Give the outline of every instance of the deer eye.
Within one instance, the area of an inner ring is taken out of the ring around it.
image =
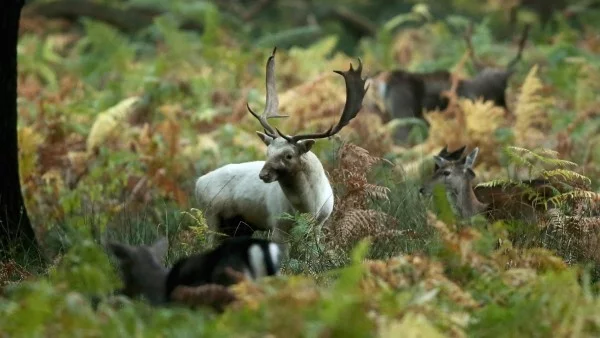
[[[284,157],[288,160],[291,160],[293,156],[291,155],[293,154],[288,154]]]

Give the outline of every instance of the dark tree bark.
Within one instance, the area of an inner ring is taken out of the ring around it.
[[[0,259],[5,259],[12,249],[24,250],[37,249],[35,235],[26,211],[20,185],[18,158],[17,120],[17,44],[20,15],[24,0],[1,0],[0,5],[0,63]]]

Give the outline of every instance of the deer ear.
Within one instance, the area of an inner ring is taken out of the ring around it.
[[[119,243],[113,242],[109,242],[108,244],[107,242],[107,247],[119,261],[119,262],[123,263],[131,261],[132,253],[132,249],[127,245]]]
[[[452,159],[453,160],[459,160],[463,155],[466,146],[464,146],[448,154],[448,157]]]
[[[478,146],[471,151],[471,153],[466,157],[465,162],[465,167],[471,169],[472,169],[474,163],[478,155],[479,150]]]
[[[270,144],[273,140],[273,138],[261,132],[257,131],[257,134],[261,139],[265,145],[269,146]]]
[[[448,155],[449,153],[447,149],[447,144],[438,154],[438,156],[444,157]]]
[[[441,167],[442,167],[448,163],[448,161],[442,157],[437,155],[433,157],[435,158],[434,159],[435,163],[439,169],[440,166]]]
[[[157,260],[163,260],[167,253],[168,249],[168,241],[166,237],[161,237],[161,238],[151,245],[150,250],[154,256]]]
[[[475,172],[470,168],[466,168],[464,169],[465,173],[466,174],[468,175],[470,179],[474,179],[476,176]]]
[[[308,139],[306,140],[302,140],[297,142],[296,145],[301,155],[311,150],[312,146],[315,144],[315,140],[313,139]]]

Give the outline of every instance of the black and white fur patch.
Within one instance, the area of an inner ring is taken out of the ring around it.
[[[170,271],[166,283],[166,293],[168,300],[173,290],[179,285],[192,286],[198,286],[208,284],[218,284],[226,286],[236,283],[234,279],[225,271],[228,267],[235,271],[245,274],[250,280],[279,274],[281,262],[281,251],[278,245],[268,240],[249,237],[235,237],[223,241],[220,245],[213,249],[202,253],[183,258],[176,262]]]

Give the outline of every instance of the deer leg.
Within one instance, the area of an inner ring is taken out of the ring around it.
[[[208,228],[207,243],[209,247],[213,247],[217,245],[220,241],[222,236],[220,233],[221,225],[221,218],[218,214],[212,213],[206,213],[205,218]]]
[[[290,242],[288,227],[274,227],[271,236],[271,240],[279,245],[282,255],[282,261],[288,260],[289,256],[290,245],[289,240]]]
[[[256,227],[253,225],[245,221],[242,217],[238,216],[233,217],[224,219],[221,218],[220,231],[225,234],[229,237],[240,237],[247,236],[251,237],[255,231]]]

